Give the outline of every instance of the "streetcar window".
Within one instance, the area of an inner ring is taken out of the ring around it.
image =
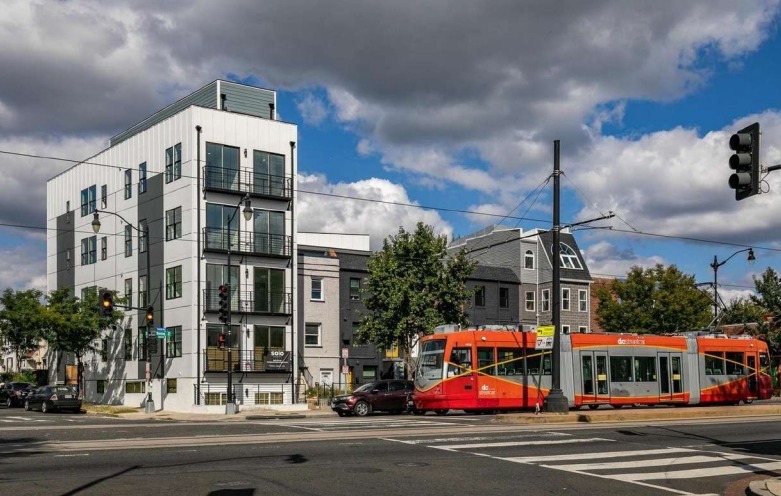
[[[630,356],[610,356],[610,369],[611,382],[632,382],[633,378],[632,357]]]
[[[532,376],[540,374],[540,365],[542,361],[542,375],[551,375],[551,356],[550,352],[535,352],[527,356],[527,374]]]
[[[480,348],[480,346],[477,350],[478,366],[478,372],[481,373],[491,375],[496,375],[496,369],[494,353],[494,348]]]
[[[440,340],[432,340],[423,342],[421,346],[420,357],[419,356],[417,371],[418,375],[428,379],[442,379],[442,373],[444,365],[444,350],[446,341],[444,339]]]
[[[736,375],[745,375],[744,362],[744,352],[726,352],[726,364],[727,374]]]
[[[656,362],[655,357],[635,357],[634,362],[634,367],[636,375],[634,380],[637,382],[654,382],[657,380],[656,373]]]
[[[498,375],[523,375],[523,353],[521,349],[515,348],[501,348],[497,350],[498,352]]]
[[[762,368],[766,368],[770,366],[770,363],[768,355],[764,353],[760,353],[759,356],[760,364]]]
[[[452,377],[472,372],[472,367],[471,348],[453,348],[448,363],[448,369],[447,376]]]
[[[724,364],[724,352],[711,352],[705,355],[705,375],[725,375]]]

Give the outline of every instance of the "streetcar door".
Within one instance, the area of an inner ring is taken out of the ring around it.
[[[602,402],[609,402],[609,390],[607,384],[607,355],[603,352],[581,352],[581,388],[584,404],[590,404]]]
[[[659,376],[659,393],[660,401],[669,401],[673,400],[674,396],[683,392],[682,375],[682,358],[680,353],[658,353]]]
[[[757,368],[756,355],[750,353],[745,357],[747,358],[748,376],[748,398],[756,398],[759,396],[758,391],[758,378],[759,372]]]

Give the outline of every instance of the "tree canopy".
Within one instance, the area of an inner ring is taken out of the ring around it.
[[[446,237],[434,235],[432,227],[419,222],[414,232],[408,232],[401,228],[397,234],[384,240],[382,250],[373,254],[368,263],[369,274],[363,295],[368,314],[364,316],[356,333],[357,340],[364,343],[374,342],[380,350],[398,346],[408,358],[411,347],[417,337],[432,331],[436,326],[448,323],[468,324],[467,315],[464,311],[465,303],[472,294],[466,289],[465,282],[478,263],[468,260],[463,250],[450,258],[446,252],[447,242]]]
[[[3,307],[0,311],[0,338],[5,339],[8,343],[16,358],[17,371],[20,371],[20,356],[28,353],[38,348],[40,340],[44,337],[43,331],[48,325],[48,315],[42,302],[43,292],[34,289],[18,291],[8,288],[0,295],[0,303]]]
[[[755,275],[753,278],[756,294],[750,297],[752,303],[772,314],[778,322],[781,317],[781,279],[774,269],[768,267],[758,279]],[[767,329],[767,338],[773,354],[781,353],[781,327],[777,325],[772,329]]]
[[[711,301],[705,293],[696,287],[694,276],[684,274],[674,265],[665,267],[661,263],[652,268],[632,267],[625,280],[617,280],[609,287],[601,287],[597,292],[599,307],[597,314],[598,321],[605,330],[612,332],[662,333],[687,331],[707,327],[711,319]]]

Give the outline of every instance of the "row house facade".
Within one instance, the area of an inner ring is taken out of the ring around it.
[[[294,371],[297,367],[296,249],[294,216],[297,126],[276,119],[276,92],[218,79],[110,139],[110,147],[47,181],[47,289],[69,288],[76,297],[87,291],[110,290],[127,301],[122,324],[103,332],[96,352],[86,357],[84,397],[89,402],[139,406],[152,399],[157,408],[180,411],[225,411],[229,369],[232,375],[235,401],[243,408],[273,408],[294,403],[296,395]],[[232,326],[228,329],[219,319],[219,287],[228,284]],[[64,381],[74,357],[56,356],[50,362],[52,380]],[[148,326],[144,315],[150,306],[154,313],[154,327]]]
[[[509,270],[517,276],[519,286],[518,297],[511,305],[518,308],[518,318],[514,323],[530,330],[542,325],[552,324],[552,296],[553,278],[552,235],[550,231],[538,230],[524,231],[519,228],[493,226],[464,237],[456,239],[449,244],[448,249],[451,253],[464,249],[470,258],[482,265]],[[590,332],[591,318],[591,298],[590,294],[591,276],[573,235],[567,229],[560,232],[560,252],[556,262],[560,264],[561,302],[561,323],[563,332]],[[483,307],[498,304],[489,300],[491,294],[477,291],[473,297],[473,304],[476,308],[479,302]],[[503,304],[501,293],[493,296]],[[476,325],[484,323],[472,318]]]

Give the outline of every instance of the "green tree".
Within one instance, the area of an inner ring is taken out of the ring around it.
[[[768,267],[763,273],[760,278],[753,277],[755,288],[757,294],[750,297],[753,303],[765,309],[774,316],[777,322],[781,316],[781,279],[774,269]],[[771,353],[775,355],[781,353],[781,327],[777,325],[772,329],[767,329],[767,339],[771,348]]]
[[[418,223],[414,233],[408,232],[401,228],[397,234],[384,240],[382,250],[372,255],[368,263],[369,274],[364,292],[364,302],[368,312],[361,322],[355,338],[361,343],[373,342],[380,350],[398,346],[407,361],[410,356],[411,346],[418,337],[432,331],[436,326],[448,323],[468,324],[467,315],[464,311],[465,302],[472,296],[464,284],[478,263],[468,260],[463,250],[450,258],[446,252],[447,242],[446,237],[433,235],[433,227]]]
[[[662,333],[679,332],[705,327],[711,322],[711,302],[707,295],[696,287],[694,276],[683,274],[673,265],[666,267],[661,264],[651,268],[632,267],[625,280],[616,280],[611,287],[603,287],[598,290],[597,295],[599,306],[597,317],[600,324],[605,330],[612,332]]]
[[[115,309],[111,318],[99,315],[99,302],[97,290],[84,292],[82,300],[70,294],[70,290],[66,288],[53,291],[48,295],[49,325],[46,335],[50,348],[62,352],[71,353],[76,357],[78,374],[78,382],[80,395],[84,392],[83,374],[84,370],[83,357],[88,351],[96,351],[96,343],[103,329],[107,329],[119,323],[123,317],[122,313]]]
[[[3,307],[0,311],[0,337],[7,341],[16,359],[17,372],[21,370],[19,357],[37,349],[47,324],[45,308],[42,303],[43,292],[34,289],[19,291],[7,288],[0,297],[0,303]]]

